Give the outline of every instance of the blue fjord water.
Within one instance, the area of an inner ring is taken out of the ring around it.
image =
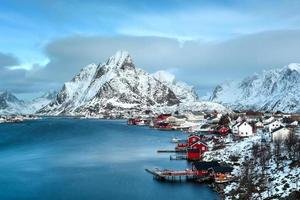
[[[56,199],[60,200],[93,199],[111,199],[118,200],[125,199],[132,200],[139,199],[144,200],[153,199],[157,200],[196,199],[210,200],[220,198],[209,187],[203,184],[191,183],[170,183],[154,181],[152,176],[144,171],[145,168],[161,167],[165,168],[184,169],[189,167],[186,161],[169,161],[169,154],[157,154],[155,150],[174,146],[169,141],[174,136],[183,137],[183,133],[175,132],[164,132],[144,127],[128,126],[125,121],[99,120],[85,120],[62,118],[48,118],[44,119],[15,124],[0,124],[0,199],[36,199],[51,200]]]

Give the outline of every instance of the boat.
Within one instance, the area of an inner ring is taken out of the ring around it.
[[[171,139],[171,142],[174,143],[178,143],[181,139],[177,137],[175,137]]]

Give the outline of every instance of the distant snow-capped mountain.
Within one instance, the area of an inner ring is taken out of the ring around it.
[[[210,97],[210,101],[221,103],[235,109],[253,109],[267,111],[299,112],[300,112],[300,64],[293,63],[280,69],[277,69],[265,71],[261,74],[256,74],[246,78],[240,82],[227,82],[217,86]]]
[[[27,105],[31,111],[31,113],[34,113],[47,105],[53,100],[56,98],[57,92],[55,91],[50,91],[45,93],[41,96],[36,98],[29,102],[27,102]]]
[[[188,102],[197,101],[198,99],[198,97],[193,87],[186,84],[185,82],[177,81],[176,80],[174,75],[166,71],[161,71],[163,70],[159,71],[155,72],[157,73],[151,74],[151,75],[158,80],[169,87],[176,95],[180,100],[182,102]]]
[[[141,69],[135,67],[129,54],[125,51],[118,51],[115,55],[111,57],[105,62],[99,65],[91,64],[85,67],[70,81],[65,83],[55,100],[40,110],[39,114],[58,115],[83,115],[87,116],[92,115],[108,115],[111,113],[121,113],[135,111],[141,111],[146,109],[169,108],[174,108],[183,102],[193,101],[198,98],[192,88],[183,83],[176,83],[174,77],[169,78],[157,76],[162,72],[151,75]]]
[[[4,115],[19,114],[33,114],[38,110],[50,103],[54,98],[56,94],[56,92],[48,92],[44,94],[40,97],[36,98],[31,101],[25,101],[21,100],[14,95],[13,93],[6,91],[1,93],[0,94],[0,114]]]
[[[0,114],[18,114],[23,112],[25,107],[26,110],[26,105],[24,101],[20,100],[10,92],[6,91],[1,93],[0,94]]]

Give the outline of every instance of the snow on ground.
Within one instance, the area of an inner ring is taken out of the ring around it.
[[[291,192],[300,190],[300,167],[289,167],[292,161],[288,160],[283,160],[278,168],[274,157],[274,155],[267,165],[267,168],[265,173],[269,181],[267,185],[263,184],[260,189],[259,187],[257,193],[254,192],[251,199],[264,199],[271,196],[278,198],[288,196]],[[204,160],[208,161],[213,160],[217,160],[231,164],[234,168],[233,175],[238,178],[244,174],[242,174],[244,166],[243,163],[247,160],[253,158],[252,150],[253,144],[257,143],[261,145],[261,138],[264,133],[260,132],[253,137],[245,138],[240,141],[233,141],[232,137],[229,135],[225,140],[226,147],[222,149],[217,150],[213,150],[205,153]],[[225,195],[227,199],[232,199],[232,192],[239,187],[239,181],[233,181],[226,186],[224,190]],[[255,177],[253,181],[255,184],[259,184],[261,171],[261,167],[257,164],[254,168]],[[271,139],[270,138],[263,137],[267,139],[267,143],[270,143],[271,148],[271,152],[274,151],[274,144],[269,140]],[[231,156],[236,156],[238,160],[231,161]],[[211,150],[214,145],[212,143],[209,143]],[[268,189],[263,189],[264,186],[270,187]],[[235,198],[239,198],[239,194],[236,195]]]

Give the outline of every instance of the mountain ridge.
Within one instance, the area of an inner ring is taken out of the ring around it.
[[[288,65],[278,69],[265,70],[260,74],[256,74],[247,77],[240,81],[236,81],[226,82],[215,87],[215,88],[209,100],[213,102],[221,103],[233,109],[237,109],[241,110],[252,109],[264,111],[269,111],[296,112],[300,112],[300,64],[292,63]]]

